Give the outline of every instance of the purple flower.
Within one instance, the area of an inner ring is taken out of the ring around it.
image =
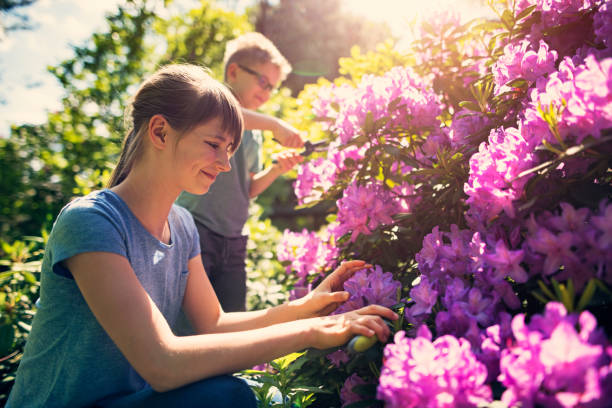
[[[287,268],[287,273],[294,273],[300,278],[300,282],[303,283],[307,276],[319,274],[326,268],[332,265],[338,253],[338,249],[334,246],[320,239],[315,232],[310,232],[304,229],[301,233],[285,230],[280,242],[277,247],[277,256],[279,261],[291,261]]]
[[[353,391],[354,386],[365,385],[369,383],[356,374],[355,373],[346,379],[340,392],[340,396],[342,403],[342,408],[352,403],[358,402],[364,399],[364,397]]]
[[[442,245],[442,237],[439,231],[439,227],[435,226],[430,234],[427,234],[424,239],[422,249],[416,255],[416,260],[422,267],[426,265],[430,268],[433,267],[435,261],[436,261],[439,250]]]
[[[451,145],[455,147],[460,147],[464,145],[469,144],[470,140],[469,138],[474,136],[485,128],[489,124],[489,120],[484,115],[466,110],[459,110],[453,117],[452,125],[450,126],[449,137]]]
[[[349,299],[338,308],[334,313],[337,314],[357,309],[371,304],[375,304],[389,307],[395,305],[398,300],[398,290],[401,286],[400,282],[395,280],[390,272],[383,272],[381,266],[375,265],[373,268],[358,271],[349,279],[344,284],[344,288],[350,295]]]
[[[532,82],[541,77],[554,71],[555,69],[555,62],[558,56],[557,52],[553,50],[549,51],[548,45],[541,39],[537,51],[531,49],[531,44],[529,40],[523,40],[516,44],[512,43],[508,44],[504,47],[504,53],[493,66],[492,70],[496,87],[496,94],[500,94],[511,89],[505,86],[505,84],[517,78],[522,78]]]
[[[499,239],[495,247],[495,252],[484,255],[483,259],[490,265],[497,269],[498,276],[502,277],[509,276],[517,282],[522,283],[526,282],[528,278],[526,271],[519,265],[523,258],[523,250],[519,250],[513,251],[509,250],[503,241]]]
[[[477,360],[471,350],[469,342],[464,339],[446,335],[431,342],[431,334],[427,329],[419,328],[419,336],[413,339],[408,338],[402,330],[394,336],[394,342],[385,346],[383,364],[377,390],[377,398],[383,400],[388,408],[421,407],[474,407],[491,401],[491,390],[485,383],[487,375],[485,366]]]
[[[339,224],[335,232],[340,236],[350,232],[351,234],[351,241],[354,242],[360,234],[369,235],[381,224],[393,224],[393,220],[391,216],[401,211],[399,204],[392,193],[388,190],[381,186],[376,184],[360,185],[355,182],[344,190],[343,196],[337,203],[338,208],[337,219]]]
[[[567,232],[557,235],[542,227],[536,232],[534,236],[528,238],[527,242],[531,249],[546,256],[542,274],[549,275],[557,271],[563,265],[565,260],[570,259],[574,261],[576,259],[571,250],[573,239],[573,235]]]
[[[464,187],[464,191],[469,197],[466,201],[470,207],[469,215],[485,225],[489,223],[503,211],[507,215],[512,218],[516,216],[513,202],[522,197],[524,193],[523,189],[529,177],[518,178],[520,173],[533,167],[535,162],[534,146],[521,130],[513,128],[507,129],[496,129],[491,131],[488,143],[483,142],[479,147],[479,151],[470,158],[470,173],[468,181]]]
[[[532,214],[525,224],[527,228],[526,239],[523,246],[525,256],[524,263],[528,265],[531,274],[555,275],[556,280],[565,280],[571,278],[575,286],[579,290],[593,277],[601,278],[608,282],[612,282],[612,275],[610,271],[612,264],[612,254],[610,250],[612,222],[612,206],[604,200],[597,211],[592,211],[587,208],[575,208],[567,203],[560,203],[561,210],[556,212],[545,212],[536,217]]]
[[[582,208],[577,210],[569,203],[561,202],[560,206],[562,210],[560,215],[552,217],[547,221],[559,231],[565,231],[579,233],[585,229],[587,216],[589,215],[589,210],[586,208]]]
[[[322,158],[319,158],[309,161],[298,167],[296,180],[294,184],[294,190],[299,204],[303,204],[318,200],[321,196],[323,192],[327,191],[333,185],[337,168],[331,161]]]
[[[612,47],[612,24],[609,22],[612,21],[612,3],[608,0],[603,3],[599,8],[596,14],[594,15],[593,20],[594,31],[597,39],[607,47],[610,48]]]
[[[441,111],[440,98],[431,89],[431,84],[417,75],[410,67],[394,67],[382,76],[366,75],[362,77],[359,85],[355,88],[346,85],[326,87],[319,95],[319,99],[313,106],[314,113],[318,116],[330,119],[329,129],[338,135],[339,140],[344,144],[357,135],[362,133],[368,114],[374,121],[384,117],[391,118],[384,128],[391,129],[398,127],[418,129],[425,128],[438,128],[440,123],[437,117]],[[396,101],[394,110],[389,111],[390,103]]]
[[[579,317],[567,314],[562,304],[554,301],[547,304],[545,314],[534,316],[529,324],[525,324],[524,315],[520,314],[514,317],[512,323],[513,343],[501,352],[499,381],[507,388],[502,397],[502,401],[511,406],[519,404],[526,407],[531,407],[537,404],[543,406],[574,407],[578,406],[605,407],[612,388],[612,349],[607,342],[604,334],[596,329],[596,321],[589,312],[583,312]],[[580,330],[575,330],[578,323]]]
[[[612,203],[606,206],[602,205],[601,210],[602,216],[595,216],[591,218],[593,225],[601,232],[601,236],[598,239],[598,244],[602,250],[612,250]]]
[[[334,366],[339,367],[343,364],[347,363],[349,360],[349,356],[344,350],[340,349],[336,351],[327,355],[326,357]]]
[[[437,301],[438,296],[438,292],[434,290],[427,277],[422,275],[420,283],[413,287],[410,292],[410,297],[416,302],[410,309],[410,313],[413,315],[427,314],[431,313],[431,310]]]

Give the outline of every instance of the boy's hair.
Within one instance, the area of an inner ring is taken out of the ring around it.
[[[227,80],[227,67],[232,63],[244,64],[253,63],[271,63],[279,67],[281,72],[280,78],[280,82],[284,81],[292,69],[290,64],[271,41],[263,35],[257,32],[251,32],[240,36],[230,41],[226,44],[226,48],[224,56],[224,76]]]
[[[155,115],[160,114],[166,119],[171,127],[182,135],[199,125],[220,117],[223,131],[229,133],[233,139],[231,149],[235,151],[240,143],[243,129],[243,121],[240,105],[229,89],[211,77],[207,68],[189,64],[171,64],[161,68],[144,81],[130,102],[125,113],[126,126],[128,131],[124,139],[119,161],[111,176],[108,187],[112,187],[122,182],[129,173],[135,162],[142,154],[144,137],[147,131],[150,119]]]

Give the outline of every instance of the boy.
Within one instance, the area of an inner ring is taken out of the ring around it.
[[[229,312],[246,310],[246,276],[245,265],[248,231],[242,232],[247,219],[250,199],[261,193],[278,177],[288,171],[303,159],[298,153],[284,152],[277,157],[275,164],[262,171],[260,158],[262,141],[260,130],[271,130],[276,140],[283,146],[293,148],[303,146],[303,142],[296,130],[282,120],[255,112],[270,96],[291,70],[290,65],[269,39],[258,33],[249,33],[228,42],[224,57],[225,81],[241,104],[246,129],[243,135],[241,145],[230,161],[232,171],[219,174],[207,194],[200,196],[184,193],[177,200],[178,204],[188,209],[194,217],[199,234],[204,266],[224,311]]]

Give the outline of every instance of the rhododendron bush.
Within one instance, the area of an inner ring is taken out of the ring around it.
[[[301,206],[327,205],[333,208],[322,231],[286,231],[277,252],[295,283],[293,297],[303,296],[343,259],[365,259],[374,267],[358,272],[344,284],[351,297],[338,311],[342,312],[376,302],[397,309],[402,319],[391,324],[393,335],[386,344],[378,343],[363,353],[350,353],[346,348],[307,352],[300,361],[303,378],[336,394],[318,396],[323,406],[452,407],[500,406],[612,407],[612,357],[610,309],[612,294],[612,0],[511,0],[508,4],[490,3],[498,18],[464,23],[458,14],[440,13],[423,25],[418,39],[395,67],[375,64],[370,75],[357,54],[351,64],[343,62],[345,76],[331,83],[321,82],[303,92],[301,109],[308,109],[328,146],[326,153],[313,155],[298,171],[294,190]]]

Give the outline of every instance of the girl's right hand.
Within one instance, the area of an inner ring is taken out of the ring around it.
[[[378,305],[370,305],[357,310],[341,314],[309,319],[301,322],[308,322],[311,326],[309,331],[311,348],[324,349],[340,346],[345,344],[353,337],[357,335],[371,336],[376,335],[379,340],[384,343],[390,334],[390,330],[383,320],[382,317],[393,321],[398,319],[398,315],[388,308]]]

